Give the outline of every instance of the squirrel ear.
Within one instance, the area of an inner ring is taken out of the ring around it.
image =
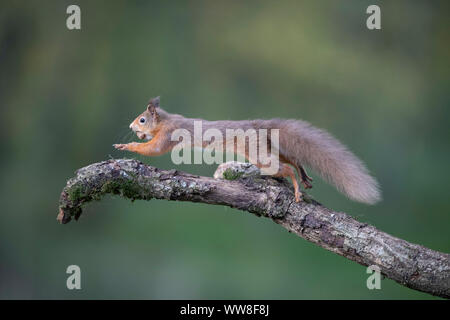
[[[151,99],[147,107],[147,109],[150,113],[154,121],[158,122],[159,120],[159,116],[156,110],[156,107],[160,107],[159,106],[160,97],[158,95],[158,97]]]
[[[152,98],[149,102],[149,106],[159,107],[160,103],[160,97],[158,96],[159,97]]]

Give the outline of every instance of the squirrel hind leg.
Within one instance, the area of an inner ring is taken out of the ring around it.
[[[313,180],[307,173],[305,169],[301,165],[299,166],[295,164],[291,164],[295,167],[298,174],[301,180],[301,182],[305,189],[309,189],[313,187],[311,183]]]
[[[280,163],[280,166],[278,172],[273,176],[278,177],[290,177],[292,181],[294,187],[295,199],[296,202],[300,202],[302,197],[302,194],[294,171],[292,167],[291,167],[286,163]]]

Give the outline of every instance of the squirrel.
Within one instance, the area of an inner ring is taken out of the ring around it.
[[[279,164],[278,171],[272,176],[279,177],[289,177],[293,183],[296,202],[300,202],[302,196],[295,172],[296,171],[304,188],[307,189],[312,187],[311,183],[313,179],[309,177],[303,166],[304,165],[310,168],[352,200],[368,204],[374,204],[382,199],[378,182],[371,176],[363,163],[346,147],[327,132],[313,126],[304,120],[273,119],[269,120],[221,121],[210,121],[199,119],[186,118],[177,114],[171,114],[163,110],[160,106],[160,98],[156,97],[150,100],[145,111],[141,114],[130,124],[130,128],[134,131],[139,139],[150,140],[143,143],[113,144],[117,150],[125,150],[148,156],[156,156],[164,154],[172,150],[180,142],[171,140],[172,132],[177,129],[184,129],[193,134],[194,121],[202,121],[204,129],[211,128],[217,129],[224,134],[226,129],[269,129],[279,129]],[[235,146],[234,153],[240,154],[252,163],[261,168],[264,166],[258,160],[250,159],[246,148],[237,148],[234,136],[232,141],[224,141],[224,145],[230,143]],[[202,142],[202,148],[207,147],[208,142]]]

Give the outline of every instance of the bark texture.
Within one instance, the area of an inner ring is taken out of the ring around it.
[[[232,162],[220,165],[213,178],[197,176],[175,170],[166,171],[146,165],[136,160],[118,159],[93,164],[78,170],[75,177],[69,180],[60,197],[58,220],[64,224],[79,218],[82,212],[82,205],[93,200],[99,200],[106,194],[117,194],[132,200],[140,199],[145,200],[158,199],[199,202],[210,204],[224,205],[269,218],[289,231],[319,246],[365,266],[377,265],[383,275],[407,287],[445,298],[450,298],[450,255],[432,250],[389,235],[365,223],[361,223],[344,213],[331,210],[323,206],[305,194],[302,202],[295,203],[291,186],[286,180],[260,176],[259,169],[252,165]]]

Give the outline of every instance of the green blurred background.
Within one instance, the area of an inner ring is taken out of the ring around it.
[[[311,194],[326,206],[346,212],[393,235],[443,252],[450,252],[449,147],[449,1],[260,1],[254,2],[176,1],[2,1],[0,5],[0,111],[1,131],[0,298],[107,298],[250,299],[433,298],[384,279],[381,290],[366,289],[367,269],[298,238],[267,219],[220,206],[162,201],[132,202],[113,196],[87,206],[80,221],[61,226],[55,221],[60,191],[77,168],[110,158],[132,157],[164,169],[174,168],[169,156],[146,158],[114,150],[112,144],[137,140],[127,127],[152,96],[161,95],[162,106],[170,112],[209,119],[301,118],[330,131],[364,160],[383,187],[384,201],[373,207],[353,203],[316,178]],[[381,5],[383,30],[371,31],[366,28],[366,7],[371,4]],[[66,8],[70,3],[81,6],[81,31],[69,31],[66,27]],[[66,289],[66,267],[72,264],[80,265],[82,291]],[[216,167],[192,165],[177,168],[202,175],[212,175]]]

